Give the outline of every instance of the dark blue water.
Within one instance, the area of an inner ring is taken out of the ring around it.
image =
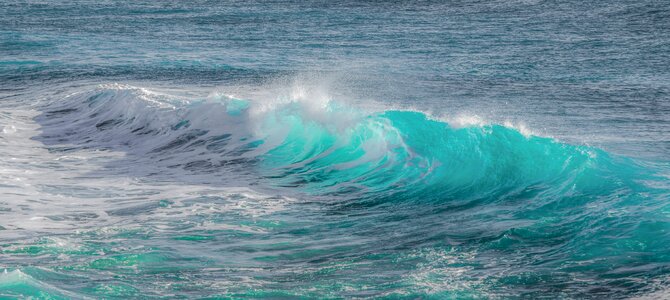
[[[524,1],[454,2],[320,2],[112,1],[12,1],[0,3],[0,267],[0,296],[47,298],[421,298],[666,298],[670,261],[670,9],[665,1],[567,2]]]

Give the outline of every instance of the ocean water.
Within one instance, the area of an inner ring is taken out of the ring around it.
[[[375,1],[98,1],[13,0],[0,2],[0,297],[49,299],[268,298],[506,299],[511,298],[668,298],[670,282],[670,7],[666,1],[444,1],[391,2]]]

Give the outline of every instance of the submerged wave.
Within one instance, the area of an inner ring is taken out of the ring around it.
[[[325,204],[335,212],[357,215],[356,222],[348,229],[365,235],[368,227],[374,229],[382,248],[394,251],[422,246],[446,245],[449,249],[477,253],[476,258],[465,264],[474,270],[486,269],[486,284],[493,289],[526,286],[529,292],[540,290],[566,290],[592,296],[630,290],[631,285],[640,285],[639,278],[666,274],[670,265],[670,221],[667,216],[669,195],[666,175],[653,166],[585,145],[571,145],[507,125],[473,122],[466,124],[441,120],[421,112],[406,110],[365,110],[328,100],[314,101],[303,94],[275,98],[271,101],[248,100],[217,94],[198,99],[187,99],[129,86],[106,85],[76,93],[47,105],[36,119],[42,126],[42,134],[36,138],[55,150],[106,149],[124,152],[133,171],[180,181],[202,178],[224,185],[231,182],[293,194]],[[593,282],[601,284],[600,289],[589,287]]]
[[[10,271],[5,269],[3,273],[0,273],[0,297],[7,298],[26,298],[49,299],[84,299],[85,297],[58,288],[37,280],[18,269]],[[38,273],[46,273],[43,270],[32,268],[32,271]]]

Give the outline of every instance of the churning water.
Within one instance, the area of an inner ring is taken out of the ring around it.
[[[670,7],[662,1],[605,1],[345,2],[261,1],[257,2],[175,1],[29,1],[0,2],[0,272],[0,296],[48,298],[382,298],[667,298],[670,269]]]

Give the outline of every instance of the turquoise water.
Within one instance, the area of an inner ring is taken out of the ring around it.
[[[0,245],[0,297],[49,299],[112,298],[385,298],[392,299],[603,298],[666,298],[670,266],[670,187],[669,10],[663,2],[551,3],[539,1],[498,2],[390,3],[250,2],[246,3],[112,2],[77,1],[73,3],[23,1],[0,4]]]

